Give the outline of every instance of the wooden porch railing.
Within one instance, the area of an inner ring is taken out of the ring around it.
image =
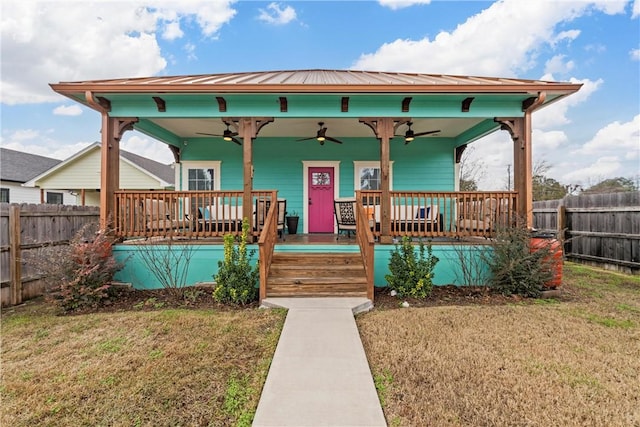
[[[377,239],[381,234],[381,222],[388,221],[391,236],[406,236],[431,238],[440,236],[453,237],[471,236],[492,237],[498,228],[514,224],[518,200],[518,193],[509,191],[499,192],[490,191],[470,192],[424,192],[390,191],[390,214],[384,219],[381,210],[382,191],[357,191],[357,201],[362,204],[373,234]]]
[[[219,237],[229,233],[239,235],[242,231],[242,222],[244,215],[242,191],[116,191],[115,195],[115,217],[113,221],[116,236],[123,238],[164,236],[179,237]],[[277,190],[254,190],[252,194],[252,202],[250,222],[253,226],[250,234],[257,238],[261,231],[255,228],[255,212],[258,201],[275,202],[277,195]]]
[[[374,297],[374,265],[375,241],[370,227],[369,226],[369,220],[361,200],[357,200],[356,207],[356,238],[359,245],[365,271],[367,282],[367,298],[373,301]]]
[[[259,250],[259,265],[260,273],[259,296],[259,300],[262,301],[266,296],[266,287],[273,256],[274,248],[278,237],[277,232],[277,203],[272,203],[269,208],[258,242]]]

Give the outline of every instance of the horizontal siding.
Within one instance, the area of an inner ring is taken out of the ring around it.
[[[254,189],[277,189],[280,197],[287,198],[287,210],[290,214],[294,209],[300,216],[303,211],[303,161],[340,161],[339,193],[341,197],[349,197],[354,195],[354,161],[379,161],[380,156],[379,141],[374,138],[341,138],[342,144],[337,144],[327,141],[322,147],[316,140],[298,141],[293,138],[259,138],[254,141],[253,152],[254,174]],[[393,163],[393,190],[454,191],[454,142],[446,138],[419,138],[407,145],[399,138],[391,141],[391,159]],[[182,160],[221,160],[221,190],[242,190],[242,148],[236,144],[225,142],[218,138],[190,141],[181,154]],[[303,229],[303,217],[298,228]]]
[[[81,189],[100,189],[101,152],[100,149],[95,149],[56,171],[44,179],[40,180],[39,183],[42,187],[52,188]],[[120,161],[120,188],[125,189],[162,189],[159,182],[140,170],[123,161]]]
[[[25,203],[40,204],[41,202],[40,188],[36,187],[24,187],[18,184],[13,183],[1,182],[0,187],[5,188],[9,188],[10,192],[9,197],[9,203]],[[71,194],[66,190],[60,190],[50,189],[45,191],[45,202],[46,200],[46,192],[54,192],[63,194],[63,204],[68,205],[77,205],[78,203],[75,196]]]

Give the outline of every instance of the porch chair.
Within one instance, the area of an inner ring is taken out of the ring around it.
[[[264,224],[271,205],[271,200],[264,200],[256,199],[255,220],[255,231],[261,232],[264,227]],[[286,212],[286,199],[277,198],[277,214],[276,218],[278,238],[279,237],[285,240],[285,236],[284,232]]]
[[[146,231],[170,230],[174,230],[186,228],[189,226],[189,221],[187,217],[185,220],[179,219],[172,213],[168,202],[162,200],[152,199],[145,199],[141,202],[145,217],[145,223]]]
[[[461,230],[481,232],[485,233],[486,232],[494,231],[496,224],[498,201],[494,198],[486,198],[486,199],[466,203],[466,204],[461,203],[459,207],[461,214],[458,224]]]
[[[347,231],[347,237],[351,237],[351,233],[356,233],[356,200],[353,198],[342,198],[334,200],[334,210],[338,231],[336,240],[338,240],[341,231]]]

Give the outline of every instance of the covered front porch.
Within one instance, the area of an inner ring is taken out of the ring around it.
[[[127,79],[52,84],[54,90],[102,114],[101,227],[114,229],[119,238],[139,238],[143,243],[158,236],[197,242],[231,233],[238,235],[244,220],[259,249],[261,299],[265,296],[276,244],[287,237],[284,218],[297,214],[303,234],[354,234],[361,260],[367,296],[371,298],[381,270],[373,267],[375,258],[401,236],[430,239],[490,238],[500,225],[507,225],[517,217],[532,225],[532,112],[577,91],[581,86],[570,83],[479,77],[333,70],[298,70],[286,71]],[[120,192],[118,162],[120,140],[125,132],[134,129],[166,144],[175,156],[176,192]],[[467,146],[498,130],[507,130],[513,141],[514,191],[469,192],[459,192],[460,161]],[[337,202],[345,202],[344,211],[335,208]]]

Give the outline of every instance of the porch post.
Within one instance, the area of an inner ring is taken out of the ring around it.
[[[262,127],[274,120],[273,118],[244,117],[237,119],[223,119],[223,122],[227,123],[236,127],[238,134],[243,140],[243,215],[249,222],[249,229],[253,231],[253,210],[252,203],[253,177],[254,171],[252,153],[252,142],[257,136]]]
[[[252,125],[253,121],[249,118],[243,118],[241,122],[239,133],[243,139],[243,214],[243,218],[248,218],[249,226],[249,230],[253,230],[253,223],[254,219],[252,213],[252,198],[251,194],[253,187],[253,170],[252,147],[253,136]]]
[[[514,188],[518,193],[518,203],[516,212],[520,218],[524,219],[528,228],[533,228],[533,213],[532,152],[532,114],[537,108],[543,104],[546,98],[546,92],[539,92],[537,97],[531,97],[522,102],[523,117],[513,118],[495,118],[494,120],[501,124],[501,129],[509,131],[514,143]]]
[[[394,128],[394,121],[390,118],[382,118],[379,124],[380,152],[381,176],[381,230],[380,243],[391,243],[392,239],[390,226],[391,214],[390,185],[390,140],[393,136]]]
[[[380,234],[380,243],[391,243],[392,239],[390,226],[391,216],[390,183],[390,140],[393,138],[395,130],[399,124],[407,121],[407,119],[399,119],[387,117],[381,118],[361,118],[359,121],[370,127],[380,142],[380,150],[381,194],[380,209],[381,215]]]
[[[114,219],[115,209],[115,191],[119,189],[119,162],[120,152],[119,143],[121,138],[125,131],[133,129],[133,124],[139,119],[133,118],[119,118],[109,117],[108,112],[102,112],[101,145],[101,174],[100,197],[100,229],[107,229],[111,227]]]

